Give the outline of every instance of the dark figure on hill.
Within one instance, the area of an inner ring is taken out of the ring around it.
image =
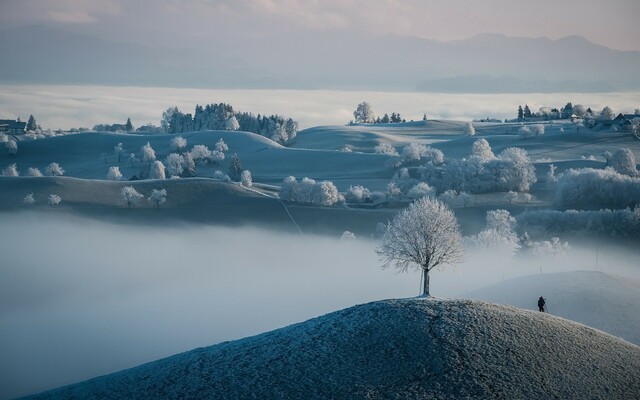
[[[540,297],[538,300],[538,307],[540,312],[545,312],[545,310],[544,308],[546,303],[545,299],[541,296]]]

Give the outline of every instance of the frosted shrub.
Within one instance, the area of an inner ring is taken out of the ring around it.
[[[425,162],[429,162],[435,165],[441,165],[444,161],[444,154],[440,150],[431,148],[423,144],[415,143],[411,143],[404,147],[402,151],[402,157],[403,163],[409,164],[424,160]]]
[[[475,129],[472,123],[470,122],[464,126],[464,127],[463,131],[466,136],[470,137],[475,135],[476,133]]]
[[[172,151],[179,152],[183,151],[187,146],[187,140],[181,136],[175,136],[171,141],[171,146]]]
[[[113,166],[108,169],[108,171],[106,177],[108,180],[119,181],[122,179],[122,174],[118,166]]]
[[[613,169],[619,173],[627,175],[633,177],[638,175],[635,157],[631,150],[627,148],[623,148],[615,152],[611,157],[610,164]]]
[[[540,135],[544,135],[545,129],[544,125],[540,124],[533,124],[535,125],[531,125],[530,128],[532,134],[537,136]]]
[[[167,193],[166,189],[162,189],[158,190],[157,189],[153,189],[152,194],[149,196],[148,201],[156,204],[157,208],[160,208],[160,204],[162,204],[166,201]]]
[[[216,151],[223,153],[229,150],[228,146],[227,145],[221,137],[216,143],[215,148]]]
[[[48,176],[60,176],[64,175],[65,172],[63,168],[57,163],[53,162],[46,167],[46,172]]]
[[[183,156],[179,154],[175,153],[171,153],[165,158],[166,168],[171,176],[172,177],[179,177],[183,173],[185,166],[185,160]]]
[[[248,170],[244,170],[241,174],[241,185],[247,187],[251,187],[252,185],[252,176],[250,171]]]
[[[166,179],[165,171],[165,167],[162,163],[162,162],[157,160],[152,163],[150,168],[149,179]]]
[[[301,203],[309,203],[317,205],[328,206],[335,204],[341,200],[337,189],[333,183],[329,181],[316,182],[315,180],[306,177],[298,182],[295,177],[289,176],[283,180],[280,192],[280,198],[284,200]]]
[[[356,239],[356,235],[353,233],[349,231],[344,231],[340,238],[341,242],[348,242],[352,241]]]
[[[384,154],[393,156],[397,156],[398,154],[397,150],[389,143],[384,142],[375,146],[374,149],[375,153],[380,154]]]
[[[225,175],[222,171],[219,170],[215,170],[213,176],[214,179],[223,180]]]
[[[18,145],[16,141],[12,140],[9,140],[5,142],[5,147],[7,150],[9,155],[16,155],[18,152]]]
[[[529,137],[533,135],[533,133],[530,128],[529,126],[523,126],[519,128],[518,131],[519,136],[523,138],[523,139],[527,139]]]
[[[354,203],[361,203],[369,201],[371,196],[369,189],[360,185],[350,186],[345,194],[345,198],[347,202]]]
[[[148,142],[143,146],[141,147],[140,152],[140,159],[144,162],[151,163],[151,162],[156,160],[156,157],[154,149],[151,146],[149,142]]]
[[[35,203],[36,201],[33,193],[29,193],[31,194],[26,195],[23,200],[23,203],[27,205],[31,205]]]
[[[558,182],[555,202],[559,207],[581,209],[599,209],[603,208],[618,209],[635,206],[640,203],[640,179],[621,174],[611,168],[599,169],[586,168],[582,169],[571,169],[561,175]]]
[[[240,127],[239,123],[235,116],[231,116],[226,122],[225,125],[225,129],[228,130],[233,131],[237,131]]]
[[[27,173],[28,176],[37,177],[42,177],[43,175],[38,168],[33,167],[29,167]]]
[[[121,191],[121,198],[122,200],[130,209],[132,204],[136,204],[140,202],[140,200],[145,197],[137,191],[133,186],[125,186]]]
[[[61,200],[62,200],[60,196],[56,194],[50,194],[48,198],[48,204],[56,206],[60,204]]]
[[[492,160],[496,158],[487,140],[483,139],[479,139],[474,142],[472,146],[471,157],[476,157],[479,161],[484,162]]]
[[[398,198],[402,195],[402,191],[395,182],[391,182],[387,185],[386,190],[386,194],[389,199]]]
[[[213,150],[211,153],[210,158],[210,162],[217,165],[222,163],[223,162],[225,158],[225,154],[222,152],[217,150]]]
[[[4,176],[8,176],[15,177],[19,176],[19,172],[15,163],[8,165],[6,168],[2,170],[2,175]]]
[[[550,164],[549,166],[549,170],[546,176],[546,181],[547,187],[554,187],[557,182],[558,182],[558,178],[556,177],[555,172],[557,168],[554,164]]]
[[[519,238],[515,231],[516,219],[512,217],[508,211],[504,210],[492,210],[487,212],[485,229],[473,236],[467,239],[470,245],[480,247],[491,249],[495,249],[506,252],[510,254],[515,254],[520,247],[519,242]]]
[[[407,192],[407,196],[413,199],[418,199],[424,197],[435,197],[436,192],[434,188],[430,187],[426,182],[420,182],[413,187]]]
[[[192,157],[196,162],[199,161],[203,163],[207,163],[205,162],[208,161],[211,156],[211,151],[204,145],[195,145],[190,152]]]
[[[402,194],[406,193],[419,182],[416,178],[411,178],[407,168],[400,168],[394,175],[391,180],[391,183],[393,183],[400,189]]]

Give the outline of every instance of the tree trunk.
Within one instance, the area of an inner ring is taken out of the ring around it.
[[[422,295],[428,297],[430,297],[429,286],[429,272],[427,269],[423,269],[423,273],[424,277],[423,282],[423,291]]]

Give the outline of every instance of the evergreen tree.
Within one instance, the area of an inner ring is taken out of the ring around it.
[[[33,115],[30,115],[26,126],[26,130],[29,131],[36,131],[37,129],[37,124],[35,118],[34,119]]]
[[[568,102],[561,110],[561,114],[563,119],[569,119],[573,113],[573,106],[571,102]]]
[[[128,118],[125,125],[125,129],[128,133],[129,132],[133,131],[133,127],[130,118]]]
[[[529,105],[525,105],[524,112],[524,117],[526,118],[528,118],[532,117],[532,114],[528,106]]]
[[[385,113],[382,119],[381,120],[382,123],[389,123],[391,121],[388,115],[388,114]]]
[[[523,120],[524,115],[522,106],[520,104],[518,107],[518,120]]]
[[[242,166],[240,160],[237,154],[235,152],[232,157],[231,164],[230,163],[228,174],[231,179],[232,180],[237,182],[241,180]]]
[[[427,121],[427,116],[425,112],[423,116],[423,121]]]

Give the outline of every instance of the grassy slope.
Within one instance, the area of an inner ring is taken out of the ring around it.
[[[301,323],[253,337],[195,350],[134,368],[34,396],[38,399],[83,398],[101,399],[112,398],[329,398],[555,398],[595,399],[634,398],[640,391],[640,348],[596,330],[549,315],[481,302],[454,300],[405,299],[381,301],[353,307]]]
[[[537,298],[542,295],[547,299],[549,311],[555,315],[576,321],[623,338],[640,346],[640,316],[637,312],[640,308],[640,282],[634,280],[592,271],[569,272],[533,275],[509,280],[469,293],[467,297],[536,310]]]

